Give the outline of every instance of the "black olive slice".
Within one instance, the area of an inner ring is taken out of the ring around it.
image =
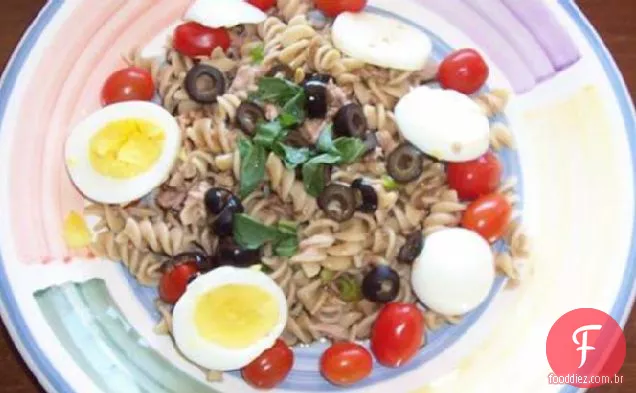
[[[397,297],[399,293],[400,283],[400,278],[397,272],[389,266],[383,265],[378,265],[371,270],[364,278],[362,285],[362,291],[365,298],[370,301],[378,303],[388,303],[394,301]]]
[[[371,185],[367,184],[363,178],[359,178],[352,183],[352,187],[356,196],[356,203],[357,209],[363,212],[368,213],[373,213],[377,210],[378,204],[378,196],[376,191]]]
[[[240,128],[246,135],[253,136],[255,132],[257,124],[265,121],[265,114],[262,108],[254,103],[248,102],[243,102],[237,109],[236,117],[238,124]]]
[[[326,117],[328,107],[327,88],[326,84],[317,80],[309,81],[304,84],[304,88],[306,99],[306,108],[308,117],[313,119]]]
[[[259,249],[255,250],[244,249],[235,242],[230,236],[222,239],[219,245],[218,256],[219,264],[223,266],[248,267],[260,263],[261,254]]]
[[[341,107],[334,117],[334,133],[339,136],[357,137],[362,138],[365,134],[367,130],[367,121],[361,106],[355,103],[351,103]]]
[[[279,77],[281,76],[285,79],[292,80],[294,77],[294,72],[289,66],[282,64],[278,64],[270,69],[266,74],[267,77]]]
[[[337,222],[343,222],[352,218],[356,209],[355,196],[353,190],[349,187],[337,184],[331,184],[323,190],[318,199],[318,205],[326,214],[329,218]]]
[[[387,162],[387,170],[390,176],[398,183],[408,183],[416,179],[422,174],[424,165],[424,155],[412,145],[407,143],[399,145],[388,157]]]
[[[226,89],[226,83],[224,74],[217,68],[204,64],[198,64],[189,70],[186,76],[185,85],[186,90],[191,99],[199,103],[208,104],[217,102],[217,97],[223,95]]]
[[[406,237],[406,241],[404,245],[400,248],[397,259],[403,263],[411,263],[419,256],[423,249],[424,242],[422,232],[417,231],[410,234]]]

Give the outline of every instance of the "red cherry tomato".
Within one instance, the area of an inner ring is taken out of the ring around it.
[[[194,262],[184,262],[178,264],[165,272],[161,278],[159,286],[159,294],[161,299],[165,302],[171,304],[175,304],[185,292],[189,281],[193,276],[199,272],[198,265]]]
[[[512,213],[512,206],[504,196],[500,194],[492,194],[483,196],[469,205],[462,218],[462,226],[467,229],[474,231],[478,233],[487,240],[492,243],[498,240],[504,233],[510,221]]]
[[[387,367],[399,367],[405,364],[415,356],[424,342],[424,320],[421,312],[416,305],[412,304],[398,303],[390,303],[383,308],[378,317],[372,330],[371,339],[371,349],[377,360],[381,364]]]
[[[155,93],[155,89],[151,74],[146,70],[136,67],[129,67],[124,69],[116,71],[107,78],[102,90],[102,101],[103,105],[109,105],[115,103],[135,100],[146,101],[150,101],[153,97]]]
[[[242,378],[256,389],[272,389],[284,381],[291,370],[294,362],[294,355],[292,351],[283,341],[279,339],[272,348],[267,350],[251,363],[242,369]]]
[[[455,189],[462,200],[473,200],[487,194],[494,192],[499,185],[502,174],[502,166],[496,155],[491,152],[489,152],[479,158],[472,161],[460,163],[449,163],[447,166],[447,172],[448,182],[451,188]]]
[[[248,3],[262,10],[262,11],[266,11],[273,7],[276,3],[276,0],[247,0]]]
[[[315,6],[321,11],[325,14],[330,17],[335,17],[344,12],[360,12],[366,7],[368,0],[315,0]]]
[[[320,363],[320,369],[322,374],[327,380],[333,384],[341,386],[346,386],[354,384],[368,377],[371,373],[373,365],[373,360],[371,355],[367,349],[355,343],[344,342],[335,343],[323,353]]]
[[[231,41],[228,31],[224,28],[212,28],[201,25],[195,22],[189,22],[176,27],[173,38],[173,46],[176,51],[186,56],[193,57],[210,55],[215,48],[220,47],[225,51],[229,48]]]
[[[452,53],[443,60],[438,71],[438,78],[442,87],[446,89],[451,89],[466,94],[472,94],[478,91],[485,83],[489,75],[489,68],[481,55],[473,49],[462,49]]]

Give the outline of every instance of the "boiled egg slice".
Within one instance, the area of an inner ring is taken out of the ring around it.
[[[431,309],[441,314],[451,316],[459,316],[474,310],[485,301],[489,294],[495,278],[494,259],[490,246],[478,233],[461,228],[452,228],[433,233],[425,239],[423,251],[414,263],[412,271],[412,285],[414,291],[422,303]]]
[[[257,24],[262,22],[266,19],[267,15],[258,8],[242,0],[196,0],[186,12],[184,19],[187,21],[192,21],[212,28],[227,27],[231,27],[243,24]]]
[[[285,294],[276,282],[260,271],[230,267],[222,267],[198,277],[188,287],[185,293],[176,304],[173,313],[173,333],[175,342],[182,354],[193,362],[210,370],[225,371],[240,369],[251,362],[267,349],[273,346],[276,340],[283,332],[287,319],[287,304]]]
[[[181,132],[179,126],[173,116],[163,108],[153,103],[132,101],[110,105],[92,114],[73,129],[66,142],[65,149],[66,166],[71,179],[76,186],[87,198],[100,203],[117,204],[127,203],[141,198],[167,179],[180,149],[181,143]]]
[[[432,42],[425,33],[409,25],[397,20],[367,12],[356,13],[346,12],[339,15],[335,20],[332,27],[332,39],[335,46],[347,55],[373,65],[405,71],[415,71],[423,69],[427,63],[432,51]]]
[[[403,136],[416,147],[425,153],[440,160],[450,162],[464,162],[476,159],[487,152],[490,142],[490,128],[489,121],[481,109],[469,96],[450,90],[441,90],[422,86],[414,89],[401,98],[395,109],[395,115],[396,121]]]

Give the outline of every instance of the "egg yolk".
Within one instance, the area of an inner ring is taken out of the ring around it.
[[[206,340],[227,348],[238,349],[245,348],[267,336],[278,322],[280,312],[277,301],[270,293],[256,286],[240,284],[227,284],[214,289],[200,296],[196,304],[194,321],[198,334]]]
[[[63,236],[66,243],[69,248],[82,248],[90,245],[92,238],[91,233],[83,217],[79,213],[72,211],[65,218],[63,226]]]
[[[158,160],[162,153],[165,137],[164,131],[154,123],[139,119],[125,119],[110,122],[90,139],[90,161],[93,168],[102,175],[114,178],[122,179],[135,177],[149,170]]]

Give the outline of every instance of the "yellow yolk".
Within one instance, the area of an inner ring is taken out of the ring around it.
[[[92,235],[83,217],[79,213],[72,211],[67,216],[64,222],[63,229],[63,235],[66,243],[69,248],[82,248],[88,246],[92,240]]]
[[[90,159],[92,167],[99,173],[105,176],[123,179],[137,176],[149,170],[161,155],[165,138],[164,132],[161,128],[149,121],[138,119],[125,119],[111,122],[93,136],[90,141]]]
[[[214,289],[200,296],[196,303],[194,322],[200,336],[223,347],[235,349],[245,348],[265,337],[275,326],[279,318],[279,311],[277,301],[270,293],[256,286],[241,284],[227,284]]]

